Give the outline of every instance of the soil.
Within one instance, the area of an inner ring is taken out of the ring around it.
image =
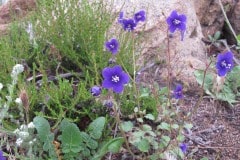
[[[193,128],[191,133],[186,134],[186,141],[189,147],[187,154],[186,153],[187,159],[193,159],[195,160],[203,158],[201,157],[206,157],[210,160],[240,160],[240,104],[235,104],[233,107],[226,103],[214,100],[206,96],[205,97],[190,120],[193,124]],[[182,106],[182,109],[189,112],[194,110],[194,106],[199,99],[199,95],[186,95],[184,102]]]

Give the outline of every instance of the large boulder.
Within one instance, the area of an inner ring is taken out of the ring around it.
[[[15,18],[22,18],[27,15],[30,11],[34,10],[36,6],[36,4],[35,0],[10,0],[7,2],[0,6],[0,35],[3,34],[5,34],[7,29],[8,24],[15,20]]]
[[[166,22],[166,18],[170,15],[173,10],[175,10],[179,13],[187,15],[187,28],[183,42],[180,37],[181,36],[179,31],[175,32],[172,38],[170,38],[171,76],[175,80],[184,82],[187,84],[197,84],[193,72],[197,69],[204,69],[206,60],[206,55],[205,46],[202,41],[203,36],[200,24],[198,19],[193,1],[185,0],[158,1],[154,0],[137,0],[131,1],[129,0],[124,2],[119,1],[115,2],[114,7],[118,11],[122,11],[127,14],[131,15],[138,10],[143,9],[147,11],[147,15],[146,26],[137,28],[135,32],[144,32],[144,40],[139,47],[143,48],[141,55],[139,59],[138,63],[141,67],[139,68],[145,67],[149,69],[148,73],[142,73],[144,74],[153,73],[151,79],[159,80],[163,82],[164,81],[166,82],[167,79],[163,79],[167,74],[167,63],[164,63],[168,61],[167,51],[168,49],[167,44],[167,40],[169,36],[168,32],[168,26]],[[156,61],[163,63],[157,64]]]

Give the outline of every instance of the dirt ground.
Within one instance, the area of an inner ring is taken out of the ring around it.
[[[233,108],[226,103],[217,101],[205,96],[205,97],[196,111],[192,116],[191,120],[194,126],[191,133],[186,134],[186,141],[189,146],[188,154],[187,155],[188,159],[193,159],[195,160],[200,159],[205,156],[210,160],[240,160],[240,104],[235,104]],[[185,95],[184,104],[183,102],[182,109],[189,112],[195,109],[193,107],[199,98],[197,95]]]

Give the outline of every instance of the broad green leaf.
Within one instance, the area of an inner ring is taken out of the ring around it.
[[[43,141],[43,150],[46,151],[51,151],[53,148],[53,143],[54,137],[53,133],[50,132],[50,126],[48,122],[45,118],[37,116],[33,120],[33,124],[35,125],[38,135],[39,138],[42,143]]]
[[[47,136],[50,132],[50,127],[49,123],[45,118],[37,116],[37,118],[36,116],[33,120],[33,123],[35,126],[37,130],[38,134],[39,137],[42,142],[44,142],[47,137]]]
[[[208,74],[208,72],[205,76],[204,85],[205,92],[206,90],[210,91],[212,87],[213,83],[213,76],[212,74]],[[204,76],[204,72],[199,70],[196,70],[194,73],[195,76],[197,81],[199,84],[200,85],[202,85]]]
[[[102,148],[101,146],[101,149],[97,152],[92,160],[101,160],[102,157],[108,152],[116,153],[119,152],[120,149],[124,141],[124,138],[120,137],[117,138],[113,139],[112,139],[107,142]]]
[[[84,143],[85,142],[88,148],[89,147],[91,149],[97,149],[98,145],[99,144],[86,133],[85,132],[81,132],[81,136]]]
[[[140,142],[137,143],[136,147],[142,152],[148,152],[150,148],[150,145],[147,139],[143,138]]]
[[[194,126],[190,123],[185,123],[184,126],[184,128],[189,129],[190,129]]]
[[[145,118],[153,121],[155,120],[155,118],[152,114],[148,114],[144,116]]]
[[[142,126],[142,130],[145,131],[152,131],[152,127],[149,125],[145,124]]]
[[[168,130],[169,132],[171,128],[170,124],[166,123],[167,122],[162,122],[161,124],[157,126],[157,129]]]
[[[62,129],[61,127],[62,133],[61,139],[62,145],[62,149],[63,153],[67,153],[71,152],[76,153],[81,152],[79,151],[83,150],[82,145],[82,139],[81,134],[79,129],[76,125],[76,124],[68,122],[65,119],[62,124],[59,126],[63,126],[63,124],[65,125]]]
[[[178,124],[174,124],[170,126],[174,129],[178,129],[179,127],[179,125]]]
[[[170,137],[166,136],[162,136],[161,140],[160,143],[161,141],[161,146],[164,147],[166,147],[170,141],[171,140]]]
[[[123,122],[121,125],[121,129],[122,127],[123,131],[127,132],[131,131],[133,127],[133,123],[130,121],[125,121],[127,122]]]
[[[204,157],[199,160],[208,160],[208,158],[206,157]]]
[[[104,128],[105,122],[105,118],[103,117],[99,117],[92,122],[90,124],[88,127],[88,131],[90,136],[95,139],[100,139],[101,135],[102,137],[102,132]]]

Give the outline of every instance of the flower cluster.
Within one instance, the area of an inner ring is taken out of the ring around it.
[[[222,77],[226,75],[227,73],[227,72],[231,71],[234,65],[233,62],[233,53],[229,51],[230,52],[226,52],[222,54],[219,54],[217,57],[216,69],[217,69],[218,76]]]
[[[120,12],[118,21],[121,25],[122,24],[124,30],[127,31],[133,31],[136,27],[139,22],[144,22],[146,19],[146,14],[144,10],[140,10],[140,11],[134,14],[133,18],[125,19],[124,17],[124,13],[122,12]]]
[[[183,40],[184,34],[186,30],[186,21],[187,19],[185,15],[183,14],[181,14],[181,15],[177,13],[178,12],[174,10],[167,19],[167,21],[166,19],[168,26],[169,24],[169,31],[172,33],[174,33],[177,29],[181,31],[181,40]]]
[[[173,93],[174,98],[177,99],[182,99],[183,98],[183,94],[182,89],[183,89],[182,85],[178,84],[175,89]]]

